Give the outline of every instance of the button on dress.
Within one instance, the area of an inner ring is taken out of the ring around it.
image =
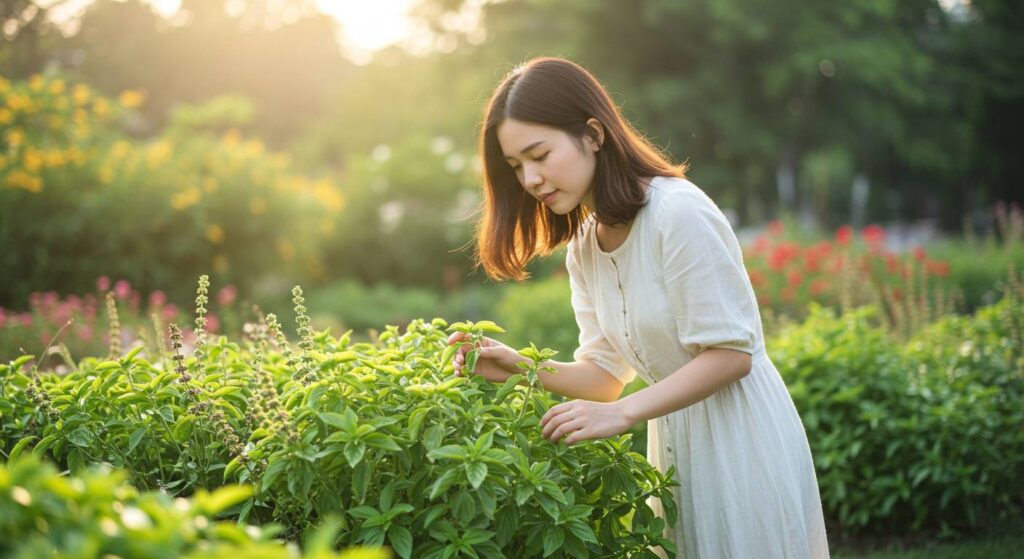
[[[566,262],[580,339],[574,358],[593,362],[626,384],[638,375],[651,386],[667,378],[707,348],[730,348],[752,355],[751,373],[698,403],[648,422],[648,460],[662,472],[675,464],[680,485],[674,489],[679,511],[679,521],[665,530],[685,559],[824,558],[829,556],[819,492],[807,438],[800,417],[778,372],[766,352],[758,307],[743,261],[740,246],[725,215],[703,191],[686,179],[655,176],[647,190],[647,204],[637,213],[624,244],[607,253],[598,246],[595,219],[588,220],[578,235],[569,242]],[[650,501],[660,515],[660,502]]]

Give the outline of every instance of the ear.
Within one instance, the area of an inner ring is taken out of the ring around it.
[[[597,119],[592,117],[587,120],[586,125],[586,129],[584,132],[584,138],[589,148],[596,152],[598,151],[603,144],[604,140],[604,128],[601,122]]]

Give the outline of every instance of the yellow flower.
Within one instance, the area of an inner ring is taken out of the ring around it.
[[[42,181],[37,177],[31,175],[19,169],[10,173],[6,178],[5,183],[8,187],[15,188],[21,188],[31,192],[39,192],[42,188]]]
[[[263,143],[258,139],[254,139],[247,142],[243,145],[243,149],[245,154],[250,157],[258,157],[264,154],[265,149]]]
[[[23,164],[26,170],[32,173],[36,172],[43,166],[44,160],[41,152],[32,147],[28,147],[25,151],[23,160]]]
[[[10,82],[2,77],[0,77],[0,92],[3,92],[8,90],[10,86]]]
[[[60,167],[64,165],[67,160],[63,152],[56,150],[46,152],[45,157],[46,161],[46,165],[50,167]]]
[[[330,182],[325,179],[319,179],[313,185],[313,193],[316,199],[325,205],[329,211],[336,213],[341,210],[344,205],[344,197]]]
[[[31,91],[41,91],[45,83],[45,79],[39,74],[35,74],[30,77],[29,84]]]
[[[250,200],[250,213],[253,215],[260,215],[265,212],[267,207],[267,203],[265,199],[261,197],[256,197]]]
[[[234,147],[239,144],[241,135],[239,130],[235,128],[231,128],[224,133],[221,139],[221,141],[225,146],[230,147]]]
[[[7,144],[12,147],[16,147],[21,144],[25,137],[24,132],[20,129],[15,128],[7,132],[6,137]]]
[[[87,120],[88,115],[86,111],[82,109],[75,109],[72,115],[72,119],[75,124],[80,125],[84,124]]]
[[[93,111],[96,116],[101,119],[105,118],[109,113],[109,102],[104,98],[97,98],[93,105]]]
[[[138,90],[124,90],[119,96],[119,103],[126,108],[135,108],[141,105],[145,98],[145,93]]]
[[[193,186],[188,188],[184,191],[174,195],[171,200],[171,204],[174,209],[180,211],[198,203],[202,197],[201,191],[197,188]]]
[[[294,258],[295,252],[293,244],[286,239],[280,239],[277,244],[277,251],[280,257],[286,262],[290,261]]]
[[[4,125],[8,124],[13,121],[13,113],[9,110],[5,108],[0,108],[0,125]]]
[[[212,224],[206,227],[206,235],[207,239],[214,244],[220,245],[224,241],[225,235],[224,231],[218,224]]]
[[[114,179],[114,175],[115,173],[114,169],[108,166],[102,166],[99,172],[99,178],[102,184],[107,184],[111,183]]]
[[[87,158],[86,154],[77,146],[73,146],[67,149],[67,156],[69,160],[79,165],[84,164]]]
[[[131,148],[131,144],[124,140],[118,140],[113,146],[111,150],[110,157],[111,159],[118,160],[123,158],[129,154]]]
[[[51,82],[49,87],[50,93],[54,95],[58,95],[62,94],[65,90],[66,85],[64,81],[58,79]]]
[[[76,106],[80,106],[86,104],[90,98],[91,94],[90,89],[86,84],[75,84],[72,89],[72,101]]]
[[[154,169],[166,161],[169,157],[173,148],[170,143],[166,141],[160,141],[151,145],[147,154],[147,163],[150,169]]]
[[[7,96],[6,97],[6,104],[13,112],[26,111],[32,107],[31,99],[27,96],[15,92]]]
[[[202,182],[203,190],[208,193],[213,193],[218,189],[219,185],[216,179],[212,177],[205,177]]]

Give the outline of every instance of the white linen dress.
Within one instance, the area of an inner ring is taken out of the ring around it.
[[[638,212],[624,244],[607,253],[598,246],[594,219],[588,220],[578,236],[570,241],[566,261],[572,293],[572,304],[580,331],[580,345],[573,358],[591,360],[626,384],[638,374],[652,387],[674,373],[708,347],[729,348],[752,354],[751,373],[696,404],[648,422],[648,460],[662,472],[675,463],[680,486],[674,489],[679,511],[679,521],[665,531],[685,559],[824,558],[829,556],[819,492],[806,434],[796,408],[778,372],[766,352],[757,302],[743,263],[741,249],[727,219],[707,195],[687,179],[655,177],[647,191],[647,204]],[[662,515],[661,504],[651,500],[652,507]]]

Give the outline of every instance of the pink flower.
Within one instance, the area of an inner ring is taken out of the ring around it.
[[[177,317],[179,313],[178,307],[173,304],[169,304],[163,307],[163,319],[166,321],[171,320]]]
[[[206,324],[205,331],[209,333],[216,333],[220,327],[220,322],[217,316],[211,312],[206,315]]]
[[[100,276],[97,280],[96,286],[98,291],[103,292],[107,292],[110,288],[110,281],[109,277],[105,276]]]
[[[237,288],[232,285],[228,285],[219,290],[218,295],[218,303],[222,306],[229,306],[235,300],[237,293]]]
[[[80,340],[91,340],[93,336],[93,331],[91,326],[87,325],[81,325],[76,331],[76,332]]]
[[[149,297],[149,305],[153,307],[160,307],[164,305],[167,300],[167,296],[162,290],[158,290],[151,293]]]
[[[115,294],[118,299],[127,299],[131,292],[131,288],[130,283],[126,280],[122,279],[117,281],[114,288]]]
[[[34,321],[32,313],[25,313],[19,314],[19,318],[22,324],[22,326],[27,328],[32,327]]]

